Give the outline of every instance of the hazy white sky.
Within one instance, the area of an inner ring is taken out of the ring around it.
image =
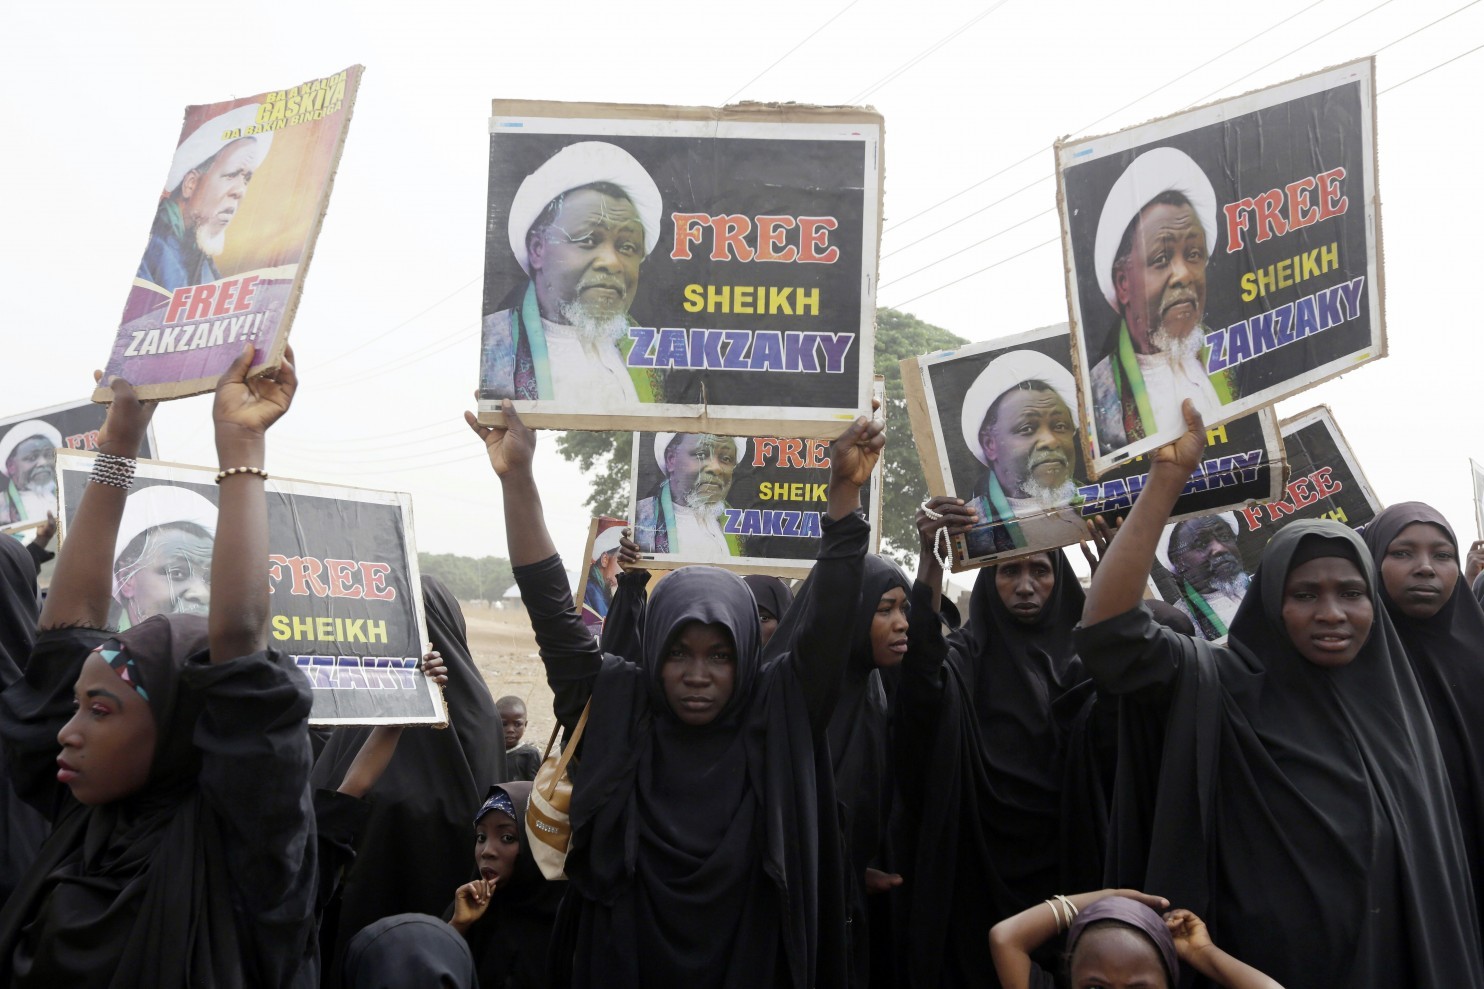
[[[0,415],[84,397],[110,346],[186,106],[284,87],[361,62],[368,68],[293,332],[303,386],[292,413],[270,435],[268,468],[281,475],[412,493],[421,550],[504,554],[499,486],[461,417],[476,379],[488,143],[487,119],[491,97],[718,105],[736,99],[873,104],[886,116],[886,202],[879,299],[976,341],[1067,319],[1050,145],[1059,136],[1102,132],[1376,52],[1388,357],[1279,406],[1285,416],[1328,402],[1383,502],[1423,499],[1443,510],[1466,541],[1475,534],[1467,457],[1484,458],[1478,422],[1484,349],[1468,293],[1480,261],[1484,203],[1471,176],[1483,142],[1476,122],[1484,59],[1484,5],[1475,0],[1250,0],[1242,5],[1072,2],[755,2],[743,6],[655,0],[642,4],[367,3],[50,3],[9,5],[0,53],[0,99],[8,125],[0,165],[6,360]],[[585,481],[546,441],[539,466],[548,517],[564,554],[577,555],[586,533]],[[165,459],[214,465],[207,396],[162,406],[155,430]]]

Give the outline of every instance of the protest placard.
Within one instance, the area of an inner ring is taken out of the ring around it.
[[[971,503],[984,521],[954,541],[953,570],[983,567],[1004,558],[1071,545],[1088,538],[1087,519],[1100,514],[1111,524],[1128,513],[1148,474],[1143,457],[1091,479],[1078,437],[1079,422],[1066,323],[900,362],[909,415],[930,494],[955,496]],[[1175,505],[1176,518],[1276,498],[1282,490],[1282,449],[1275,417],[1265,410],[1210,429],[1202,464]]]
[[[34,527],[45,521],[48,512],[56,513],[58,509],[56,459],[58,449],[94,451],[107,409],[85,399],[75,402],[8,416],[0,421],[0,531],[12,532]],[[152,426],[147,429],[140,455],[149,458],[157,457]]]
[[[1190,616],[1202,638],[1222,639],[1272,534],[1298,519],[1333,519],[1357,529],[1370,521],[1381,507],[1327,406],[1320,406],[1283,421],[1281,427],[1289,475],[1282,497],[1261,505],[1252,505],[1230,512],[1196,517],[1167,526],[1161,539],[1152,576],[1160,595]]]
[[[1379,200],[1376,184],[1373,60],[1368,58],[1108,135],[1058,142],[1056,147],[1061,223],[1074,358],[1082,404],[1083,442],[1094,474],[1171,441],[1184,430],[1180,403],[1189,397],[1211,426],[1234,418],[1385,355]]]
[[[314,689],[310,723],[318,725],[447,724],[441,689],[421,673],[420,662],[427,643],[421,585],[413,536],[410,497],[404,494],[272,478],[266,483],[270,553],[265,576],[271,587],[268,645],[291,655]],[[218,488],[213,470],[141,460],[125,506],[114,551],[111,624],[123,629],[159,613],[207,613],[210,604],[212,555],[217,523]],[[59,455],[60,533],[63,542],[88,482],[94,455],[64,451]]]
[[[248,97],[186,108],[181,133],[156,203],[147,245],[134,277],[103,380],[119,375],[130,381],[141,399],[169,399],[212,391],[220,374],[242,353],[244,341],[253,341],[256,350],[250,373],[259,374],[279,365],[317,236],[324,217],[362,71],[358,64],[331,76]],[[112,391],[100,385],[93,401],[110,402]]]
[[[812,438],[640,432],[635,434],[629,516],[634,522],[634,537],[641,550],[641,566],[653,569],[671,569],[690,564],[711,564],[741,572],[796,577],[807,576],[817,556],[828,499],[831,440]],[[881,495],[879,468],[863,496],[874,552],[878,545]]]
[[[619,544],[623,528],[629,524],[626,520],[607,516],[592,518],[582,558],[585,562],[575,593],[579,597],[582,620],[595,637],[600,634],[616,589],[618,576],[621,571],[618,560]]]
[[[869,406],[881,186],[882,118],[870,109],[751,104],[726,109],[496,100],[490,124],[489,187],[479,380],[479,421],[498,425],[502,399],[514,399],[524,421],[534,427],[626,429],[829,437]]]
[[[1471,459],[1470,463],[1473,482],[1474,503],[1477,529],[1480,538],[1484,540],[1484,466]]]

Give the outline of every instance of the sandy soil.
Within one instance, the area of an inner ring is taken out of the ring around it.
[[[529,723],[523,742],[529,742],[544,750],[555,722],[552,710],[552,696],[547,684],[534,637],[524,610],[519,608],[501,609],[482,603],[461,602],[468,629],[469,644],[473,657],[494,697],[516,695],[526,701]]]

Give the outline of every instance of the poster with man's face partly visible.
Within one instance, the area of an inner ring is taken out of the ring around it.
[[[805,577],[815,562],[827,513],[832,443],[824,439],[644,432],[635,434],[629,514],[641,553],[641,567],[667,570],[691,564],[709,564],[743,572]],[[879,541],[880,475],[878,468],[862,498],[870,526],[873,551]]]
[[[0,420],[0,530],[15,531],[44,522],[48,513],[57,514],[57,450],[96,450],[107,409],[86,399],[75,402],[8,416]],[[140,455],[149,458],[157,456],[151,425],[141,446]]]
[[[1286,524],[1301,519],[1332,519],[1357,529],[1375,517],[1381,506],[1327,406],[1320,406],[1283,421],[1281,428],[1290,477],[1281,498],[1229,512],[1199,516],[1167,526],[1158,547],[1152,577],[1161,597],[1190,616],[1200,637],[1222,641],[1271,536]]]
[[[1063,246],[1078,387],[1083,398],[1083,441],[1094,475],[1168,442],[1184,431],[1181,403],[1190,398],[1209,426],[1225,422],[1385,355],[1378,192],[1376,188],[1373,60],[1369,58],[1104,136],[1059,142],[1056,147]]]
[[[974,506],[982,522],[954,543],[953,570],[981,567],[1005,558],[1066,546],[1088,539],[1087,520],[1100,514],[1111,524],[1128,513],[1148,474],[1143,457],[1091,479],[1079,440],[1080,423],[1065,323],[901,362],[909,414],[930,494],[959,497]],[[1175,517],[1219,510],[1276,497],[1282,490],[1283,463],[1276,421],[1269,409],[1209,429],[1202,464],[1175,505]]]
[[[723,109],[496,100],[490,125],[486,259],[478,385],[480,422],[499,424],[503,399],[512,399],[526,424],[556,428],[707,431],[739,435],[778,430],[797,436],[836,436],[844,422],[869,409],[881,186],[881,117],[871,110],[760,105]]]
[[[629,524],[626,520],[607,516],[599,516],[591,520],[582,560],[587,561],[574,591],[580,600],[580,611],[583,622],[595,637],[599,636],[617,588],[617,581],[621,568],[619,564],[620,541],[623,529]]]
[[[269,558],[264,578],[271,588],[268,646],[290,654],[313,688],[312,725],[446,725],[447,715],[440,688],[420,672],[421,657],[427,643],[421,585],[413,536],[410,496],[403,494],[271,478],[267,483]],[[122,630],[156,614],[207,614],[211,605],[212,557],[218,522],[218,489],[211,470],[141,460],[125,505],[113,554],[111,623]],[[58,459],[64,542],[88,482],[94,456],[64,450]]]
[[[324,216],[362,72],[358,64],[331,76],[252,96],[185,108],[181,132],[161,188],[157,189],[149,234],[105,368],[104,383],[116,374],[130,381],[141,399],[167,399],[209,392],[250,340],[255,345],[252,374],[279,366],[311,254]],[[112,390],[99,386],[93,401],[110,402]]]

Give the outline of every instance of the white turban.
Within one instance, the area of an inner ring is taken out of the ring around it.
[[[1175,576],[1176,569],[1170,558],[1169,545],[1174,529],[1178,526],[1185,526],[1203,519],[1213,517],[1222,519],[1228,524],[1234,536],[1240,534],[1242,530],[1239,526],[1235,512],[1222,512],[1204,516],[1198,516],[1182,520],[1165,527],[1160,536],[1156,551],[1159,561]]]
[[[1214,251],[1216,244],[1216,195],[1211,182],[1196,162],[1183,152],[1173,148],[1161,147],[1145,152],[1133,161],[1114,184],[1105,200],[1095,236],[1094,259],[1098,283],[1109,305],[1115,312],[1119,311],[1112,270],[1118,247],[1130,223],[1154,198],[1167,191],[1179,192],[1188,200],[1204,230],[1208,252]]]
[[[592,561],[596,561],[604,554],[618,550],[623,528],[618,525],[613,525],[598,533],[595,539],[591,555]]]
[[[185,523],[202,528],[214,541],[217,523],[217,506],[201,495],[191,490],[166,484],[158,484],[130,493],[126,500],[114,552],[115,565],[132,541],[147,530],[167,525]],[[118,578],[116,573],[114,593],[118,593]]]
[[[58,429],[43,420],[25,420],[11,427],[0,442],[0,471],[5,470],[5,465],[18,446],[31,438],[40,437],[48,440],[51,447],[56,448],[62,446],[62,437]]]
[[[507,231],[512,252],[524,271],[530,273],[527,238],[530,228],[549,203],[570,190],[597,183],[609,183],[623,190],[635,207],[644,230],[644,252],[647,257],[657,243],[663,206],[659,189],[651,176],[628,151],[606,142],[588,141],[569,145],[559,151],[528,176],[519,186],[511,204]]]
[[[174,192],[189,172],[196,169],[227,146],[241,139],[255,140],[258,146],[256,163],[260,167],[268,152],[273,138],[272,130],[254,134],[240,134],[244,130],[255,125],[260,104],[254,103],[238,107],[208,120],[185,138],[177,148],[167,179],[165,189],[167,193]],[[238,131],[240,136],[227,138],[222,135]]]
[[[655,434],[653,446],[655,460],[661,471],[665,471],[665,454],[670,442],[679,434],[666,432]],[[746,457],[747,441],[742,437],[734,437],[733,440],[736,447],[737,459],[739,463]]]
[[[1070,372],[1050,357],[1037,351],[1021,350],[1004,354],[992,361],[978,376],[965,394],[961,409],[961,428],[964,441],[977,460],[988,467],[978,435],[990,408],[1002,395],[1026,381],[1038,380],[1049,384],[1067,406],[1076,421],[1078,405],[1075,382]]]

